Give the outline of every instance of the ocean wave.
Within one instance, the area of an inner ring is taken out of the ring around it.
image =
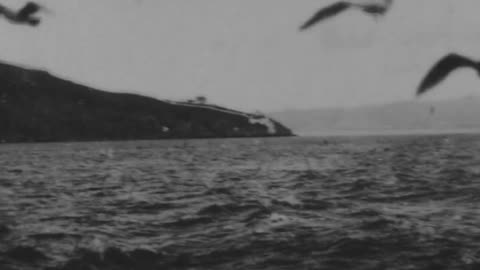
[[[250,140],[193,141],[108,143],[37,144],[34,149],[27,145],[13,147],[3,146],[0,168],[8,173],[1,174],[0,220],[0,270],[122,270],[191,269],[204,270],[242,269],[257,270],[300,269],[383,269],[402,270],[447,269],[451,270],[480,269],[480,223],[478,206],[480,187],[478,180],[480,162],[478,136],[452,137],[447,143],[444,137],[405,137],[336,138],[325,144],[315,138],[275,139],[254,143]],[[114,159],[97,158],[99,148],[115,151]]]
[[[28,246],[17,246],[7,250],[3,255],[8,258],[16,261],[25,262],[36,262],[42,260],[47,260],[48,256],[34,247]]]

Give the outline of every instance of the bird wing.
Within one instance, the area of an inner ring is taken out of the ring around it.
[[[338,2],[323,8],[316,13],[307,21],[300,27],[300,30],[304,30],[319,22],[323,20],[334,16],[349,8],[352,4],[345,2]]]
[[[33,14],[37,12],[41,9],[41,6],[33,2],[28,2],[18,13],[18,17],[21,18],[26,18]]]
[[[0,4],[0,15],[3,15],[9,19],[16,17],[16,13],[10,9]]]
[[[449,54],[438,61],[430,70],[421,83],[417,89],[416,95],[419,96],[423,94],[435,86],[442,81],[454,70],[461,67],[475,67],[477,63],[463,56],[456,54]]]

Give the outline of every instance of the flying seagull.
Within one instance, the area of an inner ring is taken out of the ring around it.
[[[40,19],[31,15],[33,15],[44,8],[40,5],[36,3],[32,2],[28,2],[25,6],[18,11],[15,11],[0,4],[0,15],[3,15],[9,22],[13,23],[22,24],[26,24],[32,26],[36,26],[40,23]]]
[[[436,63],[430,70],[421,83],[417,89],[416,95],[419,96],[430,90],[445,79],[450,73],[459,68],[471,68],[476,70],[480,77],[480,62],[472,60],[464,56],[452,53],[445,56]]]
[[[300,31],[305,30],[318,23],[326,19],[330,18],[339,14],[347,10],[354,8],[359,9],[364,12],[375,17],[382,16],[386,14],[392,4],[393,0],[382,0],[381,2],[377,1],[372,1],[365,3],[356,3],[348,1],[343,1],[337,2],[321,9],[316,13],[300,27]]]

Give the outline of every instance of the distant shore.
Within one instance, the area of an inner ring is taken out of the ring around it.
[[[343,136],[387,136],[410,135],[439,135],[462,134],[480,134],[480,129],[412,129],[410,130],[331,130],[327,131],[305,132],[297,131],[296,134],[302,137],[320,137]]]

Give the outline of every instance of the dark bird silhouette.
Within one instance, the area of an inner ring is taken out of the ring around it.
[[[26,24],[32,26],[36,26],[40,23],[40,19],[37,17],[31,15],[33,15],[44,8],[40,5],[36,3],[32,2],[28,2],[25,6],[18,11],[15,11],[0,4],[0,15],[3,15],[9,22],[13,23],[22,24]]]
[[[455,53],[451,53],[441,59],[432,67],[428,73],[424,78],[417,89],[416,95],[419,96],[425,93],[430,90],[445,79],[450,73],[459,68],[472,68],[476,70],[480,77],[480,62],[472,60],[464,56]]]
[[[300,30],[305,30],[318,23],[324,20],[335,16],[343,12],[352,8],[359,9],[364,12],[375,17],[382,16],[386,14],[392,4],[393,0],[383,0],[383,2],[373,2],[363,4],[359,3],[354,3],[346,1],[337,2],[321,9],[316,13],[300,27]]]

